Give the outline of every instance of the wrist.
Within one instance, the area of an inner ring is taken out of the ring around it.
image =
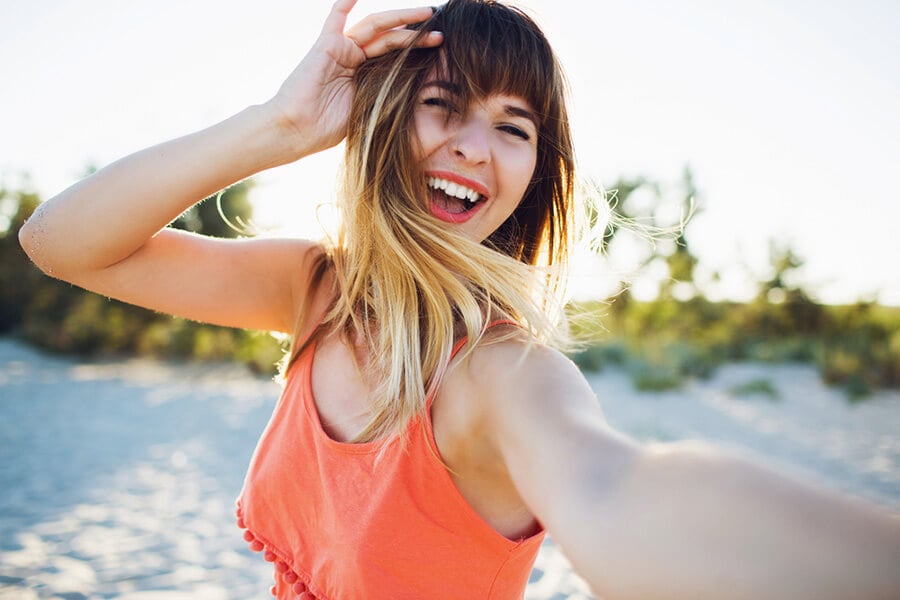
[[[247,110],[258,115],[254,118],[260,118],[263,131],[262,137],[270,147],[275,159],[279,161],[276,166],[293,162],[322,149],[315,145],[314,137],[311,133],[313,129],[310,125],[304,125],[286,113],[277,103],[275,97],[267,102],[249,107]]]
[[[296,126],[279,111],[269,103],[249,106],[233,117],[246,127],[247,144],[244,149],[257,158],[256,170],[264,170],[293,162],[311,153],[305,146]]]

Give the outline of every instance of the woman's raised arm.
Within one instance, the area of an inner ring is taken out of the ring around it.
[[[211,128],[131,154],[86,178],[40,206],[19,232],[20,243],[36,265],[48,274],[105,295],[167,313],[218,324],[282,330],[290,323],[290,314],[284,314],[291,300],[290,264],[299,265],[304,250],[302,244],[271,240],[224,241],[163,228],[194,203],[233,183],[263,169],[285,161],[290,156],[284,147],[285,140],[267,108],[251,107]]]
[[[191,205],[223,188],[263,170],[288,163],[336,144],[343,138],[352,94],[352,77],[356,67],[366,59],[407,43],[415,33],[402,27],[429,17],[430,8],[390,11],[368,16],[347,32],[343,31],[353,0],[337,1],[312,49],[269,102],[247,108],[231,118],[206,129],[132,154],[87,177],[40,206],[18,234],[22,245],[34,262],[49,274],[88,289],[135,304],[198,320],[233,326],[289,331],[293,324],[294,294],[299,281],[305,281],[302,265],[312,243],[295,240],[217,240],[164,228]],[[424,45],[440,44],[440,36],[429,35],[420,42]]]
[[[563,356],[538,346],[521,361],[521,349],[496,350],[478,365],[490,408],[495,439],[517,489],[524,500],[600,598],[611,600],[806,598],[875,600],[896,598],[900,587],[900,520],[879,508],[785,476],[752,460],[692,442],[642,446],[611,430],[605,423],[595,396],[577,368]]]

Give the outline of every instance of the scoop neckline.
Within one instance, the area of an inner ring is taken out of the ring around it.
[[[307,367],[301,375],[303,379],[302,383],[306,397],[309,401],[304,402],[304,406],[313,423],[315,435],[327,445],[342,452],[352,454],[368,454],[378,452],[386,445],[393,441],[396,436],[390,435],[366,442],[357,442],[341,441],[330,436],[323,426],[313,390],[312,382],[313,376],[313,367],[318,340],[312,340],[306,350],[308,354]],[[304,361],[298,361],[298,367]]]
[[[427,400],[427,410],[423,418],[419,416],[413,417],[406,426],[406,432],[411,435],[411,429],[420,421],[425,429],[424,441],[433,453],[431,457],[442,467],[440,476],[445,486],[452,490],[452,501],[463,508],[469,518],[490,541],[506,551],[513,551],[519,548],[542,542],[546,532],[544,526],[538,521],[538,531],[517,540],[510,539],[499,532],[480,515],[465,498],[446,469],[434,433],[431,409],[434,398],[430,396]],[[327,433],[322,424],[312,387],[312,371],[318,340],[312,340],[304,353],[309,357],[303,357],[295,363],[295,367],[304,369],[301,373],[303,390],[306,398],[303,402],[304,409],[312,420],[315,435],[327,446],[340,453],[351,455],[370,455],[380,452],[400,437],[395,434],[367,442],[344,442],[334,439]],[[452,351],[451,360],[457,355],[458,351],[466,342],[465,337],[455,343]]]
[[[374,453],[382,450],[384,446],[396,441],[400,436],[396,434],[392,434],[366,442],[344,442],[331,437],[324,428],[313,391],[312,382],[314,361],[319,339],[312,339],[303,353],[308,355],[308,366],[302,375],[303,379],[302,384],[309,402],[304,402],[305,408],[313,422],[316,435],[327,445],[342,452],[352,454],[365,454]],[[468,336],[464,336],[455,342],[451,350],[450,361],[452,361],[467,341]],[[497,319],[488,323],[487,328],[491,328],[500,324],[509,324],[516,325],[514,321],[507,319]],[[434,398],[431,396],[426,399],[427,415],[430,427],[431,417],[431,408]],[[407,433],[422,418],[417,416],[410,419],[405,428]],[[299,367],[303,360],[298,360],[295,366]]]

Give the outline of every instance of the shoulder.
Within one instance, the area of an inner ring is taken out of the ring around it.
[[[560,441],[582,435],[591,436],[607,428],[599,401],[585,378],[576,365],[561,352],[535,341],[523,331],[492,331],[470,352],[462,356],[448,374],[461,419],[461,429],[475,434],[485,448],[509,468],[513,457],[520,459],[543,451],[548,458],[566,445]]]
[[[569,538],[583,526],[583,517],[591,512],[601,494],[634,459],[639,449],[631,440],[614,430],[606,423],[601,407],[601,403],[576,365],[561,352],[523,338],[508,340],[476,348],[468,358],[472,388],[478,390],[481,430],[523,502],[557,541]]]
[[[291,300],[292,314],[291,328],[288,330],[296,340],[298,335],[301,339],[310,333],[327,312],[333,301],[336,290],[336,277],[333,266],[333,260],[324,244],[304,240],[302,244],[296,247],[296,265],[293,271]]]
[[[587,381],[572,360],[560,351],[538,342],[524,332],[506,331],[499,336],[495,333],[489,333],[466,358],[465,369],[470,385],[477,394],[487,418],[498,418],[491,413],[512,411],[516,413],[557,408],[567,404],[584,405],[599,409],[599,404]]]
[[[534,419],[535,426],[550,411],[555,411],[563,403],[580,403],[595,408],[599,406],[591,389],[575,364],[561,352],[536,341],[526,332],[514,325],[502,325],[490,328],[471,350],[463,349],[452,362],[442,382],[432,409],[435,419],[472,445],[474,439],[480,439],[483,447],[492,447],[497,455],[497,435],[511,423]]]
[[[333,278],[332,260],[326,248],[322,243],[308,240],[300,239],[296,240],[282,240],[285,258],[292,262],[293,284],[296,292],[319,291],[322,283],[331,282]]]
[[[609,427],[604,418],[599,400],[576,365],[562,353],[530,339],[523,331],[494,332],[478,343],[472,351],[459,357],[448,373],[449,400],[442,410],[449,412],[448,406],[455,407],[454,415],[443,422],[453,424],[462,457],[476,456],[480,470],[489,469],[493,480],[508,481],[507,493],[516,498],[557,539],[570,537],[581,525],[579,518],[590,511],[599,491],[617,476],[635,455],[635,445]]]

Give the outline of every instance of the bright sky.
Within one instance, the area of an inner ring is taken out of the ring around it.
[[[896,180],[900,170],[900,4],[892,0],[756,0],[752,2],[629,0],[596,1],[526,0],[518,2],[542,24],[567,70],[573,89],[573,124],[582,174],[609,187],[620,175],[642,174],[675,183],[686,164],[693,168],[701,211],[688,229],[688,240],[701,259],[702,275],[719,269],[723,280],[709,289],[714,297],[746,297],[753,293],[747,273],[764,276],[769,239],[790,245],[807,261],[801,278],[823,302],[848,302],[862,297],[900,306],[900,197]],[[0,3],[0,174],[9,185],[25,170],[45,198],[73,182],[89,163],[102,165],[139,148],[209,125],[251,104],[267,100],[311,44],[331,3],[326,1],[134,0],[24,0]],[[261,175],[253,197],[261,223],[288,223],[294,231],[318,236],[312,207],[331,198],[339,152],[333,151]],[[598,290],[604,265],[582,259],[575,288]],[[360,0],[351,20],[373,11],[418,3]]]

